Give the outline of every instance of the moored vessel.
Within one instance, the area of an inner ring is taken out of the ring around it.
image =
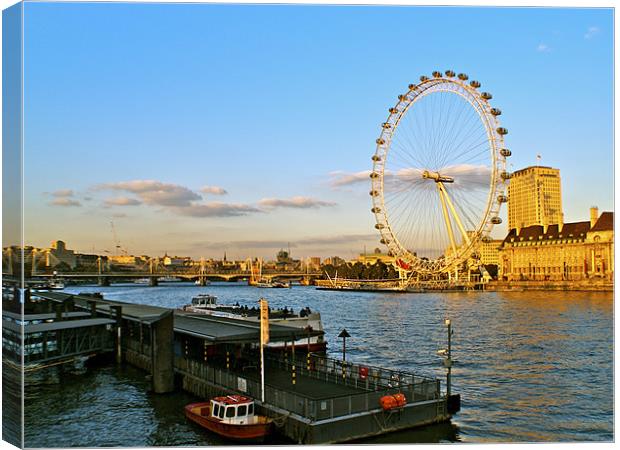
[[[239,395],[214,397],[210,402],[191,403],[185,406],[185,413],[186,417],[201,426],[219,435],[229,439],[246,442],[263,442],[272,430],[273,419],[260,415],[255,414],[254,402],[251,398]]]
[[[184,312],[210,315],[257,322],[259,321],[259,308],[243,306],[238,304],[232,305],[222,305],[217,303],[217,297],[209,294],[200,294],[192,298],[192,303],[181,307]],[[320,313],[312,310],[307,307],[296,313],[286,307],[282,309],[269,309],[269,324],[298,328],[302,330],[323,331],[323,327]],[[323,335],[308,337],[301,337],[293,342],[294,347],[311,352],[325,352],[327,345]],[[269,349],[280,349],[290,348],[292,342],[272,341],[265,346]]]

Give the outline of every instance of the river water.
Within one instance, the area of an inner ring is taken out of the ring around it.
[[[187,283],[170,283],[154,287],[136,285],[90,286],[70,287],[67,292],[102,292],[106,298],[169,307],[183,306],[197,293],[210,293],[218,296],[219,302],[255,306],[260,296],[266,297],[272,307],[301,308],[307,306],[321,313],[330,356],[341,357],[342,343],[336,336],[345,327],[352,337],[347,340],[347,359],[361,363],[403,370],[446,378],[437,350],[446,346],[447,334],[442,322],[449,317],[453,325],[453,392],[461,394],[462,408],[449,424],[429,426],[363,441],[367,443],[476,442],[613,441],[613,297],[611,293],[581,292],[460,293],[382,294],[378,293],[318,291],[313,287],[295,286],[291,289],[258,289],[239,283],[215,283],[204,288]],[[145,373],[133,367],[109,367],[90,368],[85,375],[73,375],[50,370],[30,377],[26,390],[26,447],[59,447],[221,445],[227,443],[185,420],[182,411],[183,405],[197,399],[188,393],[157,395],[149,393]]]

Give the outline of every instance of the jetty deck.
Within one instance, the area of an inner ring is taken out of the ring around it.
[[[364,365],[328,358],[322,355],[293,352],[290,344],[286,350],[265,349],[266,383],[262,393],[259,372],[259,346],[260,324],[256,321],[192,314],[166,308],[107,300],[89,295],[73,295],[61,293],[37,293],[34,301],[48,320],[52,313],[48,303],[55,303],[56,315],[62,321],[43,326],[70,331],[79,329],[79,322],[97,324],[102,331],[107,330],[117,362],[128,362],[150,373],[154,393],[162,393],[181,388],[204,400],[218,395],[239,393],[255,397],[258,411],[273,418],[279,433],[299,443],[314,444],[344,442],[427,424],[448,421],[453,411],[446,395],[442,393],[438,379],[408,372]],[[270,340],[291,343],[300,338],[320,335],[322,331],[312,331],[280,325],[270,325]],[[382,396],[403,392],[407,399],[405,406],[394,410],[383,410],[379,404]],[[91,318],[85,318],[84,311],[90,311]],[[260,401],[264,393],[265,402]]]

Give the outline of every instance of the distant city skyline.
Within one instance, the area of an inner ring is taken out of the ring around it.
[[[129,4],[113,3],[25,3],[24,55],[25,243],[45,248],[58,238],[77,251],[101,253],[115,249],[110,222],[114,222],[119,242],[132,254],[220,257],[275,257],[276,251],[290,247],[293,258],[340,256],[347,258],[381,246],[370,209],[368,176],[380,126],[397,96],[421,75],[448,69],[467,73],[493,95],[493,104],[502,110],[501,124],[510,130],[505,143],[513,151],[507,168],[512,171],[539,163],[560,169],[565,223],[588,219],[589,206],[597,205],[600,211],[613,211],[613,10],[580,8],[368,7],[290,5]],[[502,209],[503,224],[493,236],[505,237],[506,208]]]

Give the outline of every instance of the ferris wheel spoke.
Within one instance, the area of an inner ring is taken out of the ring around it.
[[[479,156],[488,152],[489,150],[487,146],[489,142],[485,139],[480,141],[472,146],[462,151],[458,154],[451,160],[454,162],[458,162],[462,163],[469,162],[475,158]],[[478,152],[471,155],[465,161],[461,160],[461,157],[464,157],[474,150],[478,150]],[[485,146],[481,150],[479,148]],[[444,164],[448,163],[444,160]]]
[[[416,164],[420,166],[420,167],[424,167],[425,165],[424,163],[414,156],[414,154],[410,152],[404,144],[399,141],[393,141],[394,145],[395,144],[401,149],[402,153],[398,153],[399,155],[408,157],[410,162],[415,165]],[[412,144],[410,148],[415,149]],[[403,160],[404,162],[404,157]]]
[[[480,127],[473,126],[468,129],[466,133],[462,135],[459,134],[459,140],[457,141],[455,137],[455,142],[459,142],[453,147],[452,152],[457,153],[460,149],[469,144],[473,140],[479,139],[483,136],[486,136],[486,130],[482,129],[481,131]],[[488,143],[488,140],[485,141]]]
[[[445,132],[442,139],[440,139],[439,144],[440,151],[442,155],[447,155],[448,150],[447,147],[448,142],[453,129],[452,123],[450,119],[453,106],[457,101],[449,101],[449,105],[448,110],[446,116],[446,120],[441,129],[446,131]],[[463,102],[459,102],[460,104],[465,103]]]

